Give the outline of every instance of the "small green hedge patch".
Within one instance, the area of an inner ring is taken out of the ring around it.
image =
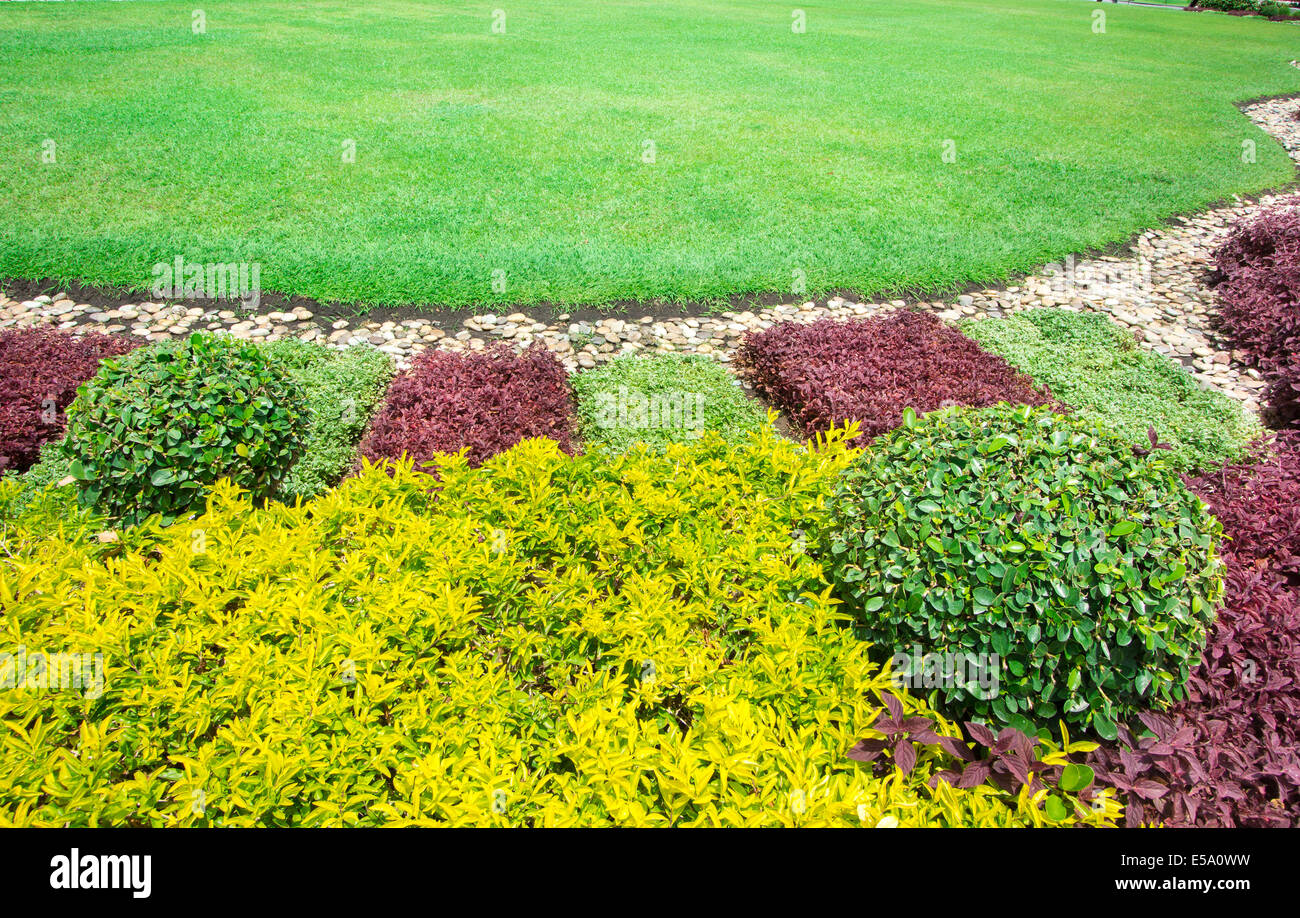
[[[878,440],[842,476],[830,503],[828,568],[847,609],[857,616],[863,636],[887,655],[919,647],[926,653],[968,655],[986,661],[996,653],[997,690],[982,698],[965,683],[933,686],[932,702],[949,717],[971,715],[1024,729],[1062,719],[1114,739],[1117,724],[1139,711],[1181,699],[1190,668],[1197,664],[1223,583],[1216,542],[1222,530],[1201,500],[1187,490],[1161,450],[1142,457],[1090,419],[1055,415],[1050,409],[1003,405],[978,410],[951,409],[929,414]]]
[[[1148,432],[1153,426],[1159,439],[1172,447],[1167,458],[1180,472],[1212,468],[1244,457],[1247,446],[1260,434],[1260,425],[1229,397],[1206,389],[1173,361],[1141,348],[1131,334],[1102,315],[1057,309],[1032,309],[1005,318],[967,321],[960,328],[985,348],[1004,357],[1082,415],[1103,422],[1132,444],[1149,449]]]
[[[70,471],[80,484],[79,501],[131,526],[154,512],[167,522],[201,507],[209,487],[224,477],[258,497],[272,497],[300,453],[307,428],[305,403],[299,387],[257,346],[222,336],[196,334],[183,341],[156,344],[103,362],[97,376],[82,386],[69,410],[65,451],[73,460]]]
[[[269,357],[282,368],[303,393],[308,419],[302,457],[294,464],[280,488],[280,495],[287,500],[317,496],[338,482],[355,465],[358,443],[393,374],[393,366],[389,357],[377,349],[364,345],[337,350],[294,339],[262,345]]]
[[[717,362],[705,356],[668,354],[656,356],[621,356],[603,366],[577,374],[571,382],[577,400],[580,431],[588,445],[599,445],[614,451],[625,451],[638,442],[660,451],[669,444],[697,440],[705,430],[717,431],[728,442],[739,442],[763,424],[764,412],[743,392],[737,380]]]
[[[71,460],[66,453],[61,439],[47,443],[41,448],[37,461],[25,472],[0,474],[0,527],[21,521],[28,531],[52,537],[66,529],[76,528],[97,516],[93,510],[79,507],[76,483],[61,484],[70,477]]]

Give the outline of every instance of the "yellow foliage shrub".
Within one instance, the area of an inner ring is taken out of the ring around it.
[[[74,526],[30,536],[20,521],[0,529],[0,650],[102,654],[104,682],[96,689],[21,687],[0,690],[0,823],[25,825],[336,826],[416,824],[555,826],[640,825],[1029,825],[1049,822],[1027,793],[1016,799],[993,787],[929,790],[925,781],[951,760],[929,746],[909,776],[894,768],[880,777],[845,756],[879,714],[889,681],[839,619],[818,563],[802,550],[801,528],[817,518],[832,481],[853,456],[840,430],[808,450],[778,437],[769,426],[743,445],[728,445],[716,436],[660,453],[566,457],[548,440],[527,441],[472,470],[461,457],[442,457],[436,480],[405,465],[373,467],[302,507],[257,506],[225,482],[216,489],[204,514],[163,528],[151,522],[102,544]],[[1112,823],[1119,808],[1107,798],[1104,807],[1077,813],[1080,822]],[[934,716],[921,702],[903,694],[906,710]]]

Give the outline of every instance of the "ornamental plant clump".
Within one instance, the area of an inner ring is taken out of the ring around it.
[[[964,322],[962,330],[987,349],[1002,356],[1051,391],[1075,413],[1101,422],[1138,448],[1148,448],[1150,430],[1171,447],[1165,459],[1183,471],[1212,468],[1244,456],[1248,444],[1261,433],[1259,425],[1235,401],[1203,387],[1174,361],[1140,347],[1132,333],[1116,325],[1106,315],[1047,308],[1022,311],[1006,318]]]
[[[940,408],[961,405],[978,407],[1004,401],[1037,405],[1048,403],[1052,397],[1000,357],[984,351],[980,346],[930,313],[900,310],[882,317],[841,321],[828,319],[806,324],[787,322],[746,337],[736,360],[757,390],[790,415],[796,426],[809,436],[847,420],[859,422],[863,436],[875,437],[896,427],[908,407],[920,414]]]
[[[1289,585],[1300,588],[1300,431],[1283,431],[1258,444],[1250,461],[1230,465],[1188,481],[1189,487],[1203,499],[1223,526],[1226,537],[1224,550],[1243,562],[1277,574]]]
[[[210,486],[226,477],[258,498],[273,496],[301,451],[308,424],[303,397],[296,385],[257,346],[222,336],[195,334],[183,341],[159,343],[105,362],[70,407],[65,450],[80,488],[79,501],[131,526],[155,512],[167,523],[200,507]]]
[[[941,726],[922,714],[907,716],[898,700],[886,692],[884,699],[888,708],[872,726],[882,736],[863,739],[848,752],[851,759],[878,765],[890,761],[906,774],[916,765],[918,745],[937,744],[953,758],[955,767],[934,773],[928,781],[932,788],[944,782],[960,790],[991,782],[1010,794],[1026,791],[1042,798],[1045,812],[1054,820],[1064,821],[1081,806],[1104,806],[1106,802],[1102,789],[1096,784],[1094,770],[1073,757],[1096,750],[1100,744],[1088,740],[1071,742],[1068,730],[1062,723],[1062,743],[1058,746],[1047,736],[1032,736],[1009,726],[995,733],[982,723],[966,722],[965,736],[940,734]]]
[[[957,678],[935,681],[930,699],[944,714],[984,719],[1033,733],[1036,725],[1061,719],[1113,739],[1119,723],[1139,709],[1166,706],[1185,697],[1183,686],[1199,657],[1222,587],[1222,564],[1215,553],[1219,525],[1156,449],[1144,457],[1094,422],[1038,407],[1000,405],[978,410],[956,409],[934,413],[878,440],[842,477],[830,502],[831,523],[825,538],[828,569],[861,634],[887,656],[916,647],[941,659],[979,660],[1000,675],[993,692]]]
[[[572,378],[581,435],[586,444],[621,451],[641,442],[654,449],[662,449],[669,443],[696,440],[707,430],[716,431],[729,441],[740,441],[763,424],[764,412],[744,393],[737,380],[717,362],[703,355],[666,354],[654,356],[621,356],[600,367],[580,372]]]
[[[337,350],[295,339],[288,339],[262,346],[269,357],[303,393],[308,423],[301,456],[290,470],[279,490],[280,496],[287,500],[314,497],[336,483],[357,464],[357,445],[393,374],[392,362],[385,353],[366,345]]]
[[[1131,731],[1121,730],[1119,743],[1103,745],[1091,758],[1101,781],[1127,794],[1129,825],[1158,821],[1170,826],[1296,826],[1300,809],[1300,433],[1286,432],[1260,447],[1252,462],[1230,466],[1189,482],[1225,526],[1226,602],[1210,632],[1203,660],[1188,679],[1188,698],[1164,716],[1143,716]]]
[[[804,449],[766,427],[739,446],[710,433],[689,446],[567,457],[549,439],[528,440],[474,468],[464,456],[435,456],[436,488],[410,462],[367,468],[310,503],[259,505],[223,482],[201,516],[163,527],[150,520],[107,547],[72,529],[45,539],[0,522],[1,645],[102,652],[103,681],[90,690],[0,692],[0,825],[303,826],[420,825],[547,826],[987,826],[1114,823],[1122,814],[1111,790],[1060,812],[1043,791],[929,781],[960,764],[938,743],[915,742],[909,769],[875,772],[848,757],[859,740],[884,738],[882,714],[920,717],[948,736],[955,729],[915,696],[892,692],[892,681],[844,625],[818,562],[791,533],[818,521],[830,484],[852,458],[843,429]]]
[[[63,527],[74,527],[98,516],[94,510],[80,507],[77,499],[78,491],[74,482],[68,482],[71,460],[64,454],[62,441],[53,441],[42,446],[39,460],[20,475],[0,476],[0,527],[22,520],[25,530],[37,538],[42,533],[56,533]]]
[[[1126,822],[1133,826],[1157,822],[1170,826],[1234,827],[1238,826],[1295,827],[1300,813],[1300,592],[1273,572],[1227,554],[1226,600],[1211,631],[1203,660],[1193,671],[1187,685],[1187,699],[1166,713],[1142,712],[1132,724],[1120,729],[1118,743],[1104,744],[1088,758],[1100,781],[1126,795]]]
[[[360,447],[362,457],[373,460],[411,455],[418,468],[439,453],[454,453],[467,448],[471,463],[477,464],[527,438],[548,437],[569,453],[573,452],[572,398],[567,373],[558,359],[539,344],[520,353],[500,344],[479,352],[428,351],[414,361],[412,368],[395,378]]]
[[[103,358],[124,354],[137,346],[131,340],[118,336],[95,333],[76,335],[68,331],[46,328],[0,329],[0,473],[26,470],[34,463],[43,444],[61,438],[65,424],[65,411],[79,386],[95,374]]]
[[[1243,352],[1270,383],[1264,397],[1275,426],[1300,426],[1300,335],[1300,208],[1274,208],[1237,227],[1216,252],[1218,309],[1215,318],[1217,328],[1234,348]]]

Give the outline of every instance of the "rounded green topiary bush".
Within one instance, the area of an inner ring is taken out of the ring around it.
[[[1158,449],[1143,454],[1087,419],[1062,417],[1048,409],[1002,404],[978,410],[952,409],[905,419],[904,427],[875,441],[841,477],[830,503],[828,566],[841,598],[857,618],[862,636],[907,669],[906,685],[931,691],[932,703],[951,716],[967,716],[1025,728],[1060,718],[1112,739],[1118,723],[1136,711],[1180,699],[1191,668],[1197,664],[1223,583],[1216,543],[1222,529],[1199,498],[1188,491]]]
[[[166,522],[201,506],[207,488],[224,477],[258,497],[272,496],[300,453],[308,424],[301,392],[261,349],[232,338],[197,334],[184,341],[154,345],[105,362],[96,377],[84,385],[69,410],[65,449],[73,459],[71,474],[78,479],[82,506],[93,506],[129,525],[157,512]]]

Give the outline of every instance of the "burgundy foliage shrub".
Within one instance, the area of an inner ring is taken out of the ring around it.
[[[1202,662],[1190,675],[1187,699],[1167,713],[1142,715],[1143,736],[1121,729],[1118,742],[1100,747],[1089,759],[1101,783],[1113,785],[1127,795],[1129,825],[1156,820],[1172,826],[1300,826],[1300,432],[1284,432],[1249,463],[1236,464],[1188,483],[1209,504],[1225,528],[1226,600],[1209,635]]]
[[[1051,402],[1050,396],[1002,358],[984,351],[979,345],[932,314],[901,309],[886,316],[844,321],[825,319],[810,324],[782,323],[745,339],[738,355],[738,364],[762,394],[787,413],[808,437],[846,420],[859,421],[864,437],[873,438],[900,425],[903,411],[910,406],[919,414],[947,406],[981,407],[1003,401],[1035,405]]]
[[[1219,302],[1215,325],[1233,347],[1241,351],[1271,382],[1265,396],[1276,426],[1300,426],[1300,362],[1295,356],[1300,350],[1300,208],[1270,210],[1236,228],[1216,252],[1217,274],[1215,280]]]
[[[1271,443],[1259,445],[1250,461],[1227,466],[1217,471],[1188,481],[1189,487],[1203,499],[1222,523],[1228,540],[1224,545],[1227,552],[1246,564],[1260,564],[1283,578],[1289,585],[1300,587],[1300,431],[1283,431],[1273,437]]]
[[[1264,393],[1265,404],[1269,407],[1270,421],[1273,426],[1280,428],[1300,428],[1300,356],[1278,360],[1268,373],[1269,384]]]
[[[25,471],[35,462],[42,444],[62,436],[65,424],[65,410],[74,398],[77,387],[95,375],[102,358],[124,354],[138,345],[127,338],[98,333],[78,334],[50,328],[21,328],[0,331],[0,471]]]
[[[454,453],[468,446],[470,463],[477,464],[527,438],[550,437],[566,452],[573,453],[572,399],[567,373],[556,357],[538,344],[520,354],[502,344],[480,352],[429,351],[415,360],[411,369],[395,378],[360,447],[361,455],[371,460],[399,457],[404,451],[419,463],[437,452]]]
[[[927,784],[934,789],[943,781],[958,789],[969,789],[987,783],[1015,795],[1025,786],[1033,793],[1060,786],[1066,764],[1049,765],[1039,757],[1039,740],[1011,727],[1005,727],[998,734],[982,723],[966,722],[964,732],[955,737],[939,734],[934,719],[924,716],[906,717],[901,703],[893,694],[882,692],[887,709],[870,726],[884,738],[867,738],[858,741],[847,753],[849,759],[872,766],[873,775],[884,777],[895,766],[909,774],[918,760],[918,746],[939,745],[948,756],[952,766],[932,775]],[[1087,776],[1081,786],[1072,788],[1083,802],[1092,800],[1095,781]]]
[[[1300,817],[1300,595],[1275,573],[1227,556],[1226,601],[1211,632],[1202,662],[1187,682],[1188,699],[1165,714],[1141,714],[1147,735],[1140,737],[1121,727],[1117,743],[1106,744],[1089,755],[1099,783],[1112,785],[1127,795],[1127,824],[1134,826],[1150,821],[1172,826],[1297,826]]]

